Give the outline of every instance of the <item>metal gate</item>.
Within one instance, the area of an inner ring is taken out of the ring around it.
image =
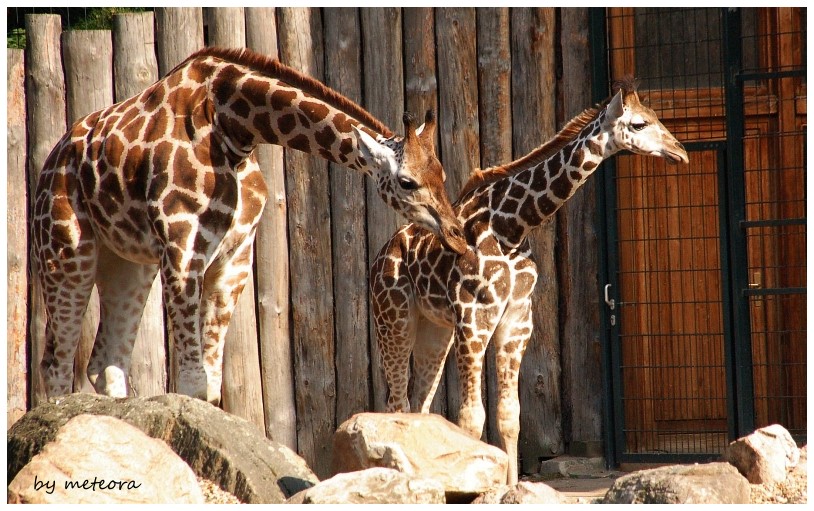
[[[611,79],[631,73],[641,80],[640,93],[689,152],[690,165],[670,166],[657,159],[621,154],[605,164],[599,208],[603,252],[604,345],[606,457],[613,464],[699,461],[718,457],[729,441],[767,424],[780,423],[802,442],[806,433],[806,254],[805,250],[806,18],[805,8],[751,8],[737,9],[612,8],[592,10],[592,29],[595,99],[605,98]]]

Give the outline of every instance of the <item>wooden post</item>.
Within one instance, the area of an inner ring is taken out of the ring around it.
[[[477,10],[477,50],[479,97],[479,110],[481,169],[512,161],[511,84],[510,16],[508,8],[483,8]],[[483,377],[486,385],[487,411],[486,433],[490,444],[499,445],[500,438],[496,426],[497,406],[497,388],[494,343],[490,343],[487,350]]]
[[[141,92],[158,79],[158,68],[155,53],[154,16],[152,12],[116,14],[113,19],[114,87],[115,94],[114,101],[120,102]],[[152,396],[164,394],[167,390],[167,366],[165,330],[160,275],[157,275],[146,301],[133,351],[129,373],[132,393],[137,396]]]
[[[553,217],[533,233],[529,240],[538,268],[538,281],[533,297],[533,335],[525,354],[521,369],[520,385],[521,427],[519,445],[520,469],[524,474],[538,471],[540,458],[552,456],[563,452],[561,427],[559,335],[556,268],[554,263],[555,223]],[[524,8],[511,11],[513,144],[516,158],[526,154],[555,134],[555,49],[554,45],[555,15],[553,8]]]
[[[7,428],[11,427],[28,409],[26,351],[28,267],[27,255],[28,239],[26,167],[26,131],[24,53],[21,49],[7,49],[7,188],[7,261],[8,267],[7,286]]]
[[[67,117],[70,124],[85,116],[113,104],[113,83],[112,42],[110,30],[71,30],[62,33],[63,60],[65,69]],[[95,339],[99,321],[99,299],[96,287],[94,287],[83,321],[81,337],[74,364],[74,391],[94,392],[87,376],[87,366]]]
[[[159,69],[159,77],[163,77],[178,64],[184,60],[191,54],[204,46],[202,9],[198,7],[168,7],[155,9],[157,37],[157,53]]]
[[[190,54],[204,46],[202,11],[200,7],[190,7],[176,8],[155,8],[156,28],[156,52],[160,79],[177,65],[187,58]],[[173,339],[170,331],[167,351],[168,361],[168,391],[174,392],[178,367],[178,362],[175,358],[173,350]]]
[[[475,8],[443,8],[436,11],[437,52],[440,57],[438,64],[440,112],[439,116],[440,156],[447,175],[446,187],[451,197],[456,197],[473,169],[480,166],[478,106],[478,80]],[[456,362],[455,350],[453,346],[446,362],[446,372],[448,419],[457,423],[460,405],[460,388]]]
[[[601,425],[602,421],[601,394],[598,390],[602,388],[599,314],[597,236],[595,229],[596,207],[596,181],[592,178],[587,181],[557,213],[559,275],[562,361],[563,433],[570,453],[579,456],[601,456]],[[561,89],[563,93],[563,123],[591,105],[590,52],[588,37],[589,17],[587,8],[561,9],[561,41],[563,68]]]
[[[42,167],[50,151],[66,130],[65,88],[60,47],[61,22],[59,15],[26,15],[26,32],[28,40],[25,52],[26,70],[26,100],[28,119],[28,133],[29,165],[28,169],[29,189],[34,191]],[[29,329],[31,347],[29,353],[31,381],[30,405],[34,407],[46,399],[40,366],[45,346],[45,311],[40,279],[35,277],[31,279]],[[31,261],[29,266],[33,276],[37,275],[36,265]]]
[[[336,398],[333,302],[331,258],[329,183],[326,160],[294,150],[286,150],[285,155],[289,209],[290,269],[293,277],[291,290],[295,368],[298,445],[299,452],[319,478],[326,477],[330,470],[330,446],[335,427]],[[279,40],[281,61],[321,81],[323,73],[323,51],[321,35],[322,24],[319,10],[307,8],[280,8]]]
[[[282,147],[276,145],[260,144],[255,151],[269,191],[269,199],[258,227],[255,246],[260,360],[266,436],[297,450],[297,440],[294,395],[294,370],[292,364],[291,337],[289,319],[289,248],[287,228],[287,205]],[[253,50],[277,58],[278,50],[275,8],[270,7],[257,8],[246,8],[246,45]]]
[[[365,106],[368,110],[396,133],[403,133],[402,119],[404,108],[402,50],[402,28],[401,11],[397,8],[362,8],[361,13],[363,64]],[[374,186],[368,186],[367,195],[368,260],[372,259],[400,225],[405,223],[404,219],[383,202]],[[372,410],[381,411],[385,410],[387,389],[376,341],[372,339],[371,348],[371,375],[373,394]],[[375,332],[371,317],[369,321],[371,335]]]
[[[253,275],[250,275],[236,306],[225,339],[223,364],[222,405],[224,410],[244,418],[257,425],[264,430],[265,424],[263,409],[259,356],[257,340],[257,324]],[[209,31],[209,41],[211,46],[238,48],[245,47],[245,19],[243,7],[231,7],[229,8],[206,8]]]
[[[337,387],[336,414],[337,425],[359,412],[368,411],[370,405],[368,333],[367,242],[365,229],[366,197],[365,176],[335,164],[330,164],[332,233],[335,307]],[[325,83],[356,102],[361,103],[362,73],[360,58],[361,45],[358,9],[353,8],[335,8],[324,11],[325,53]]]

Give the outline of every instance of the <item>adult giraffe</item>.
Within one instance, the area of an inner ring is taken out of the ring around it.
[[[370,283],[374,320],[389,391],[387,411],[411,411],[407,394],[410,354],[415,359],[414,391],[421,413],[428,413],[450,347],[455,344],[461,395],[459,425],[480,439],[485,419],[481,393],[483,359],[489,341],[495,342],[498,393],[497,424],[502,446],[509,456],[508,484],[517,483],[517,445],[519,430],[518,378],[521,360],[532,331],[531,296],[538,275],[527,240],[531,231],[556,212],[589,177],[603,160],[621,150],[664,158],[670,163],[689,162],[685,149],[661,123],[652,110],[641,104],[632,81],[617,82],[618,92],[597,108],[589,108],[570,121],[552,140],[510,164],[475,172],[463,189],[454,209],[462,221],[469,248],[462,256],[446,249],[438,238],[412,224],[401,228],[382,249],[372,263]]]
[[[143,306],[157,270],[161,272],[163,292],[179,367],[176,391],[219,403],[224,336],[238,298],[251,271],[255,230],[267,198],[267,190],[252,150],[260,143],[273,143],[317,155],[372,177],[383,200],[407,218],[435,232],[451,250],[462,253],[466,245],[443,186],[444,172],[434,152],[434,120],[430,115],[418,135],[411,119],[405,116],[405,138],[397,137],[365,110],[327,86],[267,57],[245,50],[207,48],[194,54],[141,94],[78,120],[58,142],[47,159],[36,187],[32,229],[33,249],[42,283],[47,314],[46,345],[42,366],[48,396],[70,392],[73,363],[83,317],[94,282],[99,290],[101,319],[87,373],[97,392],[119,397],[127,396],[127,372]]]

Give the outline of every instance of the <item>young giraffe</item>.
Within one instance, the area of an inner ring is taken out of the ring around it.
[[[489,340],[495,341],[498,392],[497,423],[502,445],[509,458],[508,484],[517,483],[517,444],[519,429],[518,377],[521,360],[532,331],[531,296],[538,275],[527,241],[528,234],[556,211],[596,169],[602,160],[624,149],[640,154],[664,157],[670,163],[689,162],[684,148],[658,120],[654,112],[640,103],[633,82],[617,82],[620,91],[596,108],[587,109],[568,123],[552,140],[512,163],[474,173],[454,207],[463,224],[469,250],[460,257],[444,248],[436,237],[412,224],[400,229],[382,249],[371,267],[372,308],[383,364],[389,388],[387,411],[411,411],[407,393],[410,354],[414,357],[414,398],[421,412],[427,414],[442,373],[443,363],[454,341],[456,347],[457,365],[460,377],[461,407],[458,424],[480,439],[485,418],[481,394],[481,376],[484,355]]]
[[[78,120],[56,145],[44,165],[36,190],[32,229],[34,252],[42,280],[48,321],[42,369],[49,397],[70,392],[73,361],[83,316],[94,282],[99,287],[101,319],[87,373],[98,392],[118,397],[127,396],[127,373],[138,325],[152,281],[159,270],[179,368],[176,391],[217,403],[220,397],[223,339],[237,300],[251,271],[254,232],[267,198],[267,189],[252,150],[258,143],[273,143],[317,155],[372,177],[383,199],[407,218],[438,234],[448,248],[459,253],[467,248],[444,188],[444,173],[434,151],[432,115],[417,135],[411,119],[405,117],[406,137],[398,137],[358,105],[323,84],[269,58],[249,51],[208,48],[197,52],[141,94]]]

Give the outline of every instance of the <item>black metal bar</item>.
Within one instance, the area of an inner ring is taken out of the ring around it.
[[[725,356],[727,368],[728,422],[730,438],[734,439],[754,431],[754,393],[752,367],[750,319],[748,300],[743,297],[742,290],[748,289],[748,266],[745,230],[731,227],[728,231],[730,261],[728,274],[730,286],[728,292],[732,300],[732,315],[728,325],[733,333],[725,350]],[[745,219],[744,148],[744,101],[742,85],[739,75],[742,68],[741,9],[737,8],[721,8],[722,24],[725,95],[727,160],[726,173],[727,208],[729,213],[729,226],[740,226]]]
[[[616,397],[614,386],[614,373],[615,369],[613,351],[614,339],[608,326],[610,322],[607,308],[603,306],[600,310],[600,342],[602,357],[601,369],[604,384],[602,401],[604,410],[602,415],[605,463],[609,468],[619,465],[616,455],[618,451],[617,432],[623,429],[616,426]],[[589,8],[589,33],[592,68],[592,95],[595,102],[601,101],[607,96],[609,79],[607,49],[606,8]],[[602,294],[605,283],[610,282],[608,253],[614,250],[608,242],[606,219],[611,216],[606,200],[607,194],[605,190],[608,186],[596,186],[597,213],[595,221],[599,251],[599,289],[595,291]],[[605,185],[612,180],[612,170],[604,164],[595,178],[602,180]]]
[[[744,221],[740,222],[740,227],[744,229],[756,227],[770,227],[796,225],[806,225],[806,218],[793,218],[791,219],[784,219],[762,220]]]
[[[745,289],[742,293],[744,297],[753,296],[785,295],[800,294],[806,294],[806,288],[794,288],[791,287],[787,288],[774,288],[752,289]]]
[[[794,70],[771,72],[746,73],[738,74],[737,79],[741,81],[777,79],[781,78],[798,77],[806,77],[806,69],[796,69]]]

